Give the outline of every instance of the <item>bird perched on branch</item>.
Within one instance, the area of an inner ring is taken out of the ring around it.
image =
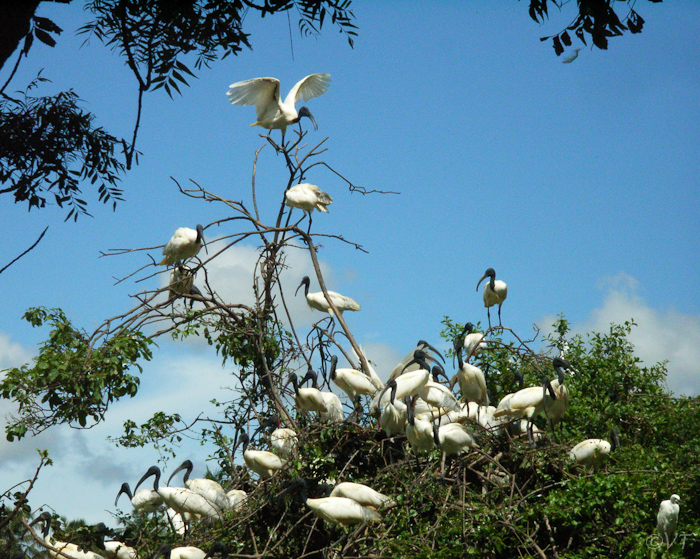
[[[474,332],[474,325],[468,321],[463,330],[461,335],[463,338],[463,346],[465,354],[465,360],[468,361],[470,357],[479,355],[487,347],[487,343],[484,338],[484,334],[479,332]]]
[[[220,518],[221,512],[216,506],[200,495],[186,488],[161,486],[159,485],[161,474],[160,469],[156,466],[151,466],[137,484],[136,489],[149,477],[154,476],[154,485],[153,489],[159,494],[167,506],[173,509],[180,514],[188,513],[205,518],[213,519]]]
[[[213,556],[217,552],[221,554],[222,559],[228,558],[228,550],[225,544],[217,541],[213,544],[209,551],[205,553],[204,551],[196,547],[190,546],[171,548],[167,543],[160,546],[153,557],[153,559],[157,559],[162,556],[166,559],[206,559]]]
[[[657,516],[657,530],[668,546],[674,541],[678,521],[680,497],[676,494],[672,494],[669,500],[665,500],[661,502]]]
[[[125,482],[121,486],[115,500],[115,508],[121,494],[126,494],[130,500],[132,505],[136,511],[146,513],[156,512],[163,504],[163,501],[160,495],[152,489],[145,488],[137,491],[132,496],[132,494],[129,484]]]
[[[261,479],[266,479],[271,477],[278,471],[284,467],[287,462],[272,452],[267,451],[248,449],[249,445],[250,439],[247,433],[242,431],[238,440],[234,444],[234,452],[238,445],[242,443],[242,450],[244,461],[247,467],[259,475]]]
[[[332,497],[343,497],[351,499],[363,506],[372,508],[376,510],[383,508],[386,509],[391,508],[397,505],[396,501],[385,495],[363,484],[351,482],[341,482],[334,487],[330,495]]]
[[[282,142],[288,125],[298,123],[302,117],[308,117],[312,122],[316,131],[318,127],[316,121],[307,107],[303,106],[297,111],[294,105],[301,100],[307,101],[326,92],[330,82],[330,74],[324,73],[315,73],[307,76],[295,84],[286,96],[285,101],[281,101],[279,80],[271,77],[262,77],[241,81],[230,85],[227,94],[229,101],[235,105],[254,105],[256,109],[257,120],[250,126],[260,126],[268,130],[277,129],[282,130]]]
[[[496,280],[496,274],[494,268],[488,268],[485,273],[479,281],[476,287],[477,292],[482,281],[487,278],[491,278],[485,285],[483,295],[484,305],[487,309],[489,324],[489,328],[491,328],[490,315],[490,306],[498,305],[499,326],[502,326],[501,321],[501,307],[507,296],[507,287],[506,283],[500,280]]]
[[[179,297],[186,295],[194,295],[199,297],[203,297],[202,292],[194,284],[194,280],[195,270],[183,264],[179,264],[173,267],[170,276],[170,281],[168,287],[169,294],[168,303],[173,303]],[[194,299],[190,298],[189,305],[191,310],[194,303]],[[210,305],[205,299],[202,302],[208,309]]]
[[[73,559],[104,559],[103,556],[91,551],[82,551],[77,544],[68,542],[55,541],[49,534],[52,517],[49,512],[43,512],[28,525],[32,526],[38,523],[43,523],[42,534],[44,542],[49,546],[60,551],[60,554],[53,550],[49,550],[50,557],[57,559],[65,559],[65,557]]]
[[[463,399],[467,402],[475,402],[480,406],[485,406],[489,404],[485,377],[483,371],[478,367],[463,361],[462,354],[464,342],[462,336],[458,336],[454,341],[453,345],[454,349],[454,354],[457,358],[458,370],[455,376],[450,383],[450,389],[454,384],[455,380],[459,383],[460,389]]]
[[[198,223],[195,230],[185,227],[178,228],[163,249],[164,258],[159,263],[159,265],[170,265],[184,261],[195,256],[205,243],[203,236],[203,227]]]
[[[309,293],[310,279],[308,276],[304,276],[294,295],[296,295],[301,287],[305,287],[304,293],[309,307],[313,309],[329,313],[332,317],[334,313],[328,301],[322,292]],[[327,291],[328,295],[340,314],[346,311],[360,311],[360,305],[352,299],[333,291]]]
[[[614,428],[610,433],[611,443],[603,439],[588,439],[579,443],[572,448],[569,453],[570,458],[577,463],[584,466],[591,466],[594,470],[599,468],[612,452],[616,450],[620,445],[617,432]]]
[[[357,395],[365,395],[372,396],[380,389],[375,385],[370,377],[362,372],[351,368],[337,368],[337,363],[338,359],[335,355],[331,357],[330,376],[331,380],[346,393],[351,400],[354,400]]]
[[[382,520],[381,514],[372,508],[365,506],[350,498],[337,496],[328,496],[317,498],[308,498],[306,480],[300,478],[290,486],[285,492],[297,491],[301,491],[301,499],[312,511],[316,516],[330,523],[339,524],[346,526],[350,526],[364,522],[378,522]]]
[[[328,213],[327,206],[332,203],[332,199],[330,195],[322,191],[318,186],[306,183],[302,183],[289,188],[285,193],[285,204],[289,207],[301,209],[309,216],[309,230],[310,230],[312,219],[311,214],[314,209],[323,212]]]
[[[202,496],[221,511],[229,510],[229,501],[228,497],[220,484],[214,480],[203,478],[190,479],[189,477],[194,466],[190,460],[186,460],[173,471],[168,480],[168,486],[173,477],[180,471],[185,470],[183,481],[186,488]]]
[[[494,415],[494,419],[503,417],[512,420],[527,418],[529,427],[528,432],[529,443],[534,444],[533,431],[533,421],[534,417],[542,413],[546,404],[550,403],[556,400],[556,395],[548,378],[542,377],[542,385],[522,389],[517,392],[506,395],[500,402]]]
[[[298,410],[302,412],[313,411],[320,413],[326,413],[329,411],[325,400],[320,390],[315,386],[317,383],[317,378],[315,373],[309,365],[308,372],[300,381],[295,373],[290,374],[287,384],[292,383],[294,391],[294,400]],[[315,385],[311,387],[299,387],[309,380]]]
[[[415,353],[418,349],[424,355],[426,359],[437,364],[437,360],[434,358],[439,357],[444,364],[444,358],[440,352],[433,346],[424,340],[419,340],[415,348],[402,358],[400,362],[396,365],[390,374],[389,378],[394,379],[404,374],[412,372],[421,368],[421,367],[415,359]],[[399,396],[399,398],[403,398],[403,396]]]

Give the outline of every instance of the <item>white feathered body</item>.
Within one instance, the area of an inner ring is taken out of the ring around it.
[[[545,398],[543,386],[535,386],[522,389],[517,392],[506,395],[500,402],[494,415],[495,418],[503,417],[507,417],[511,419],[531,418],[542,413],[546,400],[552,401],[548,393]]]
[[[271,445],[274,452],[284,459],[289,459],[292,457],[298,442],[298,438],[296,433],[293,429],[287,428],[276,428],[271,435]]]
[[[661,502],[657,516],[657,530],[667,543],[669,543],[673,541],[677,527],[680,506],[679,508],[680,497],[674,493],[669,500],[665,500]]]
[[[321,420],[335,423],[344,421],[344,413],[340,399],[335,393],[323,391],[325,392],[321,392],[327,410],[319,413]]]
[[[234,511],[239,509],[244,500],[247,498],[247,493],[243,490],[236,489],[232,489],[227,492],[227,496],[229,500],[229,509]]]
[[[326,73],[318,73],[307,76],[295,84],[283,102],[281,101],[279,80],[271,77],[262,77],[241,81],[230,85],[227,94],[229,101],[235,105],[255,105],[257,120],[251,126],[260,126],[266,129],[280,129],[284,132],[289,124],[297,121],[299,115],[294,105],[302,99],[306,101],[327,92],[330,80],[330,75]]]
[[[611,452],[611,445],[607,440],[601,439],[587,439],[574,446],[569,452],[570,458],[579,464],[586,466],[591,466],[595,468],[599,468]]]
[[[332,200],[331,196],[321,190],[318,186],[306,183],[302,183],[294,186],[287,190],[285,194],[285,204],[290,207],[301,209],[309,214],[315,209],[322,212],[328,213],[327,206],[331,204]]]
[[[471,355],[475,356],[479,355],[486,348],[487,344],[484,338],[484,334],[479,332],[474,332],[467,334],[464,338],[463,346],[466,361]]]
[[[352,299],[336,292],[332,291],[328,291],[328,295],[338,310],[341,314],[346,311],[357,311],[361,310],[360,305]],[[322,292],[315,292],[306,294],[307,304],[313,309],[328,313],[332,315],[333,313],[330,305]]]
[[[432,426],[431,422],[415,416],[413,424],[409,422],[406,427],[406,436],[410,444],[414,451],[429,450],[434,447],[434,442]]]
[[[484,374],[480,368],[465,362],[457,373],[457,379],[463,399],[468,402],[475,402],[482,406],[488,405],[488,400],[486,384]]]
[[[159,265],[171,265],[177,262],[186,260],[197,255],[203,244],[201,236],[198,241],[198,232],[192,228],[182,227],[177,229],[171,238],[165,246],[162,253],[164,257]]]
[[[330,497],[345,497],[353,500],[363,506],[376,509],[393,507],[397,504],[393,499],[363,484],[351,482],[341,482],[335,486],[331,493]]]
[[[493,290],[491,287],[491,283],[487,281],[483,291],[483,299],[485,307],[491,307],[495,305],[501,305],[505,300],[507,296],[507,284],[501,280],[495,280]]]
[[[360,371],[348,368],[336,369],[334,375],[331,376],[331,380],[348,395],[348,396],[353,401],[356,395],[366,395],[371,396],[375,394],[378,390],[371,378]]]
[[[134,548],[125,545],[121,542],[117,541],[104,541],[105,555],[108,559],[137,559],[138,554]]]
[[[259,450],[246,449],[243,454],[244,462],[248,468],[258,474],[261,478],[265,479],[273,476],[278,471],[284,467],[285,461],[272,452]]]
[[[327,413],[328,409],[325,398],[319,389],[311,387],[300,387],[294,396],[295,404],[300,411],[314,411],[320,413]]]
[[[325,497],[316,499],[307,499],[306,503],[317,516],[322,519],[332,523],[336,523],[348,526],[365,522],[378,522],[382,520],[381,515],[376,511],[370,508],[363,506],[351,499],[344,497]]]
[[[449,423],[438,428],[438,437],[440,449],[447,455],[455,455],[460,454],[466,451],[470,448],[476,446],[476,442],[471,429],[459,423]]]

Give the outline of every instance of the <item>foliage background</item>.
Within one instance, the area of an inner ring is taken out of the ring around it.
[[[262,142],[247,126],[253,111],[227,106],[223,93],[230,82],[255,75],[278,75],[284,88],[311,71],[330,71],[334,80],[328,94],[308,103],[330,141],[332,162],[359,184],[403,192],[399,197],[351,197],[330,173],[315,178],[336,200],[324,225],[366,246],[371,255],[333,246],[322,254],[332,288],[355,296],[365,308],[351,327],[387,367],[420,337],[436,337],[445,313],[463,321],[484,315],[472,286],[487,266],[494,266],[511,287],[503,321],[521,333],[535,321],[545,329],[562,310],[580,334],[634,317],[640,325],[630,335],[648,365],[667,358],[674,390],[697,394],[698,301],[685,279],[697,275],[697,220],[693,219],[697,192],[697,48],[680,37],[697,35],[696,4],[649,6],[644,33],[618,41],[608,53],[583,51],[573,65],[563,65],[535,37],[549,33],[534,27],[521,6],[486,8],[478,3],[457,13],[451,9],[357,10],[362,36],[353,52],[335,35],[294,42],[295,58],[291,60],[285,19],[261,22],[260,41],[247,56],[229,60],[193,82],[182,99],[148,99],[143,136],[144,161],[127,176],[128,200],[115,215],[98,206],[95,219],[58,228],[63,216],[27,215],[22,208],[3,207],[3,220],[13,229],[2,240],[2,254],[14,254],[37,236],[47,222],[56,226],[28,261],[4,274],[3,281],[16,288],[2,301],[3,367],[24,364],[47,332],[29,329],[20,318],[29,305],[61,306],[76,323],[91,329],[103,318],[122,311],[134,285],[112,286],[111,278],[141,265],[141,259],[96,259],[98,251],[121,246],[153,246],[166,241],[175,226],[211,221],[215,212],[177,197],[170,175],[184,182],[190,177],[236,197],[247,196],[252,154]],[[65,503],[67,516],[104,520],[116,487],[155,459],[154,453],[117,454],[104,440],[127,416],[140,422],[162,406],[173,412],[192,399],[186,383],[210,379],[212,390],[197,392],[199,410],[229,382],[226,371],[195,342],[177,346],[164,343],[143,377],[141,400],[114,406],[114,423],[87,433],[64,432],[17,447],[2,446],[3,468],[15,480],[34,469],[36,446],[52,448],[52,456],[74,456],[70,474],[88,476],[84,492],[103,497],[90,513],[83,503]],[[28,61],[23,70],[30,79],[43,66],[57,88],[76,87],[107,126],[127,136],[136,93],[122,62],[93,43],[77,54],[103,68],[98,77],[57,49]],[[252,247],[243,247],[217,270],[220,292],[243,298],[250,276]],[[279,198],[275,157],[267,150],[260,166],[261,206],[275,208]],[[63,499],[56,487],[67,471],[57,464],[43,473],[36,494],[50,503]],[[178,456],[202,457],[196,443],[183,446]],[[307,264],[300,257],[288,282],[293,285]],[[78,47],[67,26],[60,47]],[[75,6],[59,7],[72,18],[83,20]],[[294,310],[310,322],[301,300]]]

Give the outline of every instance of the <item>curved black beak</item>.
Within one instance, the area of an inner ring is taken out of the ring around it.
[[[303,106],[298,110],[298,115],[299,119],[302,117],[307,117],[312,121],[315,131],[317,131],[318,127],[315,119],[307,107]]]
[[[296,296],[300,288],[305,285],[307,290],[308,290],[309,284],[310,284],[310,280],[308,276],[304,276],[296,291],[295,292],[295,296]]]
[[[444,364],[444,358],[440,351],[426,341],[424,340],[420,340],[417,345],[419,348],[422,347],[426,347],[428,348],[439,357],[443,362]]]

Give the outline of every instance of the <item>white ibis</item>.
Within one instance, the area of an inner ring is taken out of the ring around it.
[[[431,406],[449,411],[457,411],[461,410],[461,406],[449,388],[434,380],[439,374],[444,375],[444,371],[435,365],[432,370],[432,377],[421,389],[418,395],[424,401]]]
[[[486,349],[487,345],[484,334],[480,332],[474,332],[474,326],[471,322],[467,322],[462,332],[463,340],[463,347],[466,355],[464,359],[468,362],[471,356],[478,356],[482,351]]]
[[[190,479],[189,477],[194,466],[190,460],[186,460],[174,470],[168,480],[168,486],[174,476],[180,471],[185,470],[183,481],[186,488],[200,495],[222,512],[229,508],[229,500],[222,486],[214,480],[203,478]]]
[[[330,74],[324,73],[315,73],[307,76],[295,84],[282,103],[280,93],[280,83],[278,79],[270,77],[255,78],[234,83],[230,85],[227,94],[230,103],[237,105],[254,105],[256,109],[257,121],[250,126],[260,126],[268,130],[281,129],[283,139],[288,125],[298,123],[303,116],[309,118],[317,130],[317,123],[307,107],[303,106],[297,111],[295,107],[296,103],[301,100],[307,101],[326,92],[330,81]]]
[[[387,509],[398,505],[393,499],[363,484],[351,482],[341,482],[334,487],[331,493],[330,497],[343,497],[351,499],[361,505],[375,509]]]
[[[104,555],[109,559],[137,559],[138,555],[135,549],[126,545],[120,541],[116,540],[108,540],[103,542]],[[109,530],[104,523],[101,522],[96,525],[97,532],[105,537],[109,534]]]
[[[590,466],[595,470],[599,469],[612,452],[619,448],[619,441],[617,431],[614,429],[610,432],[611,442],[603,439],[588,439],[581,442],[574,446],[569,452],[570,459],[583,466]]]
[[[435,357],[439,357],[444,363],[444,358],[439,351],[425,340],[419,340],[415,348],[405,356],[401,360],[393,369],[389,376],[390,380],[396,378],[403,374],[411,372],[420,368],[420,367],[415,360],[415,352],[420,351],[425,355],[425,359],[433,362],[437,364]]]
[[[267,427],[274,428],[270,435],[270,442],[273,451],[283,459],[288,460],[292,458],[297,447],[298,442],[298,438],[296,433],[293,429],[281,427],[280,419],[276,414],[262,422],[258,430],[262,430]]]
[[[290,489],[301,489],[301,500],[309,507],[316,516],[330,523],[339,524],[349,526],[366,522],[378,522],[382,520],[380,513],[369,507],[361,505],[356,501],[348,497],[330,496],[318,498],[307,498],[306,481],[302,479],[296,482]]]
[[[245,464],[251,470],[259,475],[261,479],[266,479],[272,477],[275,473],[283,468],[287,462],[275,454],[269,451],[255,450],[248,448],[250,440],[247,433],[242,432],[238,440],[238,444],[242,444],[242,451]]]
[[[195,256],[204,244],[203,231],[202,225],[198,224],[195,230],[185,227],[178,228],[163,249],[162,253],[164,257],[158,265],[170,265],[184,261]]]
[[[505,417],[511,420],[526,418],[530,426],[528,432],[530,443],[534,444],[532,433],[533,418],[544,411],[545,402],[556,399],[556,395],[553,390],[552,385],[546,377],[542,377],[542,385],[538,386],[525,388],[514,393],[506,395],[500,402],[494,415],[494,418]]]
[[[279,427],[272,432],[270,438],[273,451],[285,460],[292,458],[298,443],[298,438],[296,432],[290,428]]]
[[[442,366],[433,357],[422,350],[415,350],[413,360],[406,364],[405,368],[409,367],[415,363],[422,367],[418,370],[430,370],[427,360],[432,360],[435,364],[429,377],[427,382],[421,387],[417,394],[424,401],[431,406],[438,408],[443,408],[450,411],[458,411],[461,407],[452,393],[450,389],[434,380],[440,375],[444,376],[449,381]],[[402,375],[395,380],[399,380],[405,375]]]
[[[145,488],[138,491],[132,495],[132,493],[129,484],[125,482],[121,486],[120,490],[117,495],[115,501],[115,508],[121,494],[126,494],[130,500],[132,505],[136,511],[146,513],[154,512],[160,508],[163,503],[161,496],[156,492],[154,490]]]
[[[57,559],[65,559],[66,556],[72,559],[104,559],[103,556],[91,551],[82,551],[77,544],[58,541],[53,540],[49,533],[51,521],[51,514],[48,512],[43,512],[28,525],[32,526],[43,521],[42,537],[47,546],[53,549],[48,550],[51,557]]]
[[[221,554],[222,559],[225,559],[228,555],[227,547],[222,542],[215,542],[207,553],[202,550],[193,546],[188,546],[172,548],[167,544],[162,544],[157,550],[152,559],[157,559],[162,556],[166,559],[206,559],[218,552]]]
[[[186,535],[187,527],[195,517],[189,513],[183,513],[181,514],[171,508],[166,508],[165,513],[169,524],[174,532],[180,535]]]
[[[565,370],[571,368],[570,364],[565,360],[556,356],[552,362],[554,368],[557,373],[557,377],[551,383],[552,388],[557,398],[552,401],[546,401],[544,412],[551,427],[553,432],[556,425],[561,422],[568,410],[570,397],[568,388],[565,384]]]
[[[406,397],[404,401],[407,407],[408,421],[406,428],[406,436],[411,446],[415,452],[422,450],[429,450],[433,448],[434,444],[434,437],[431,422],[420,418],[416,417],[414,411],[414,405],[413,401],[410,397]]]
[[[220,510],[206,499],[200,495],[185,488],[175,487],[159,486],[161,471],[157,466],[151,466],[137,484],[136,488],[149,477],[154,476],[154,485],[153,489],[159,494],[166,505],[180,514],[188,513],[205,518],[212,519],[220,517]]]
[[[294,391],[294,400],[298,410],[302,412],[313,411],[320,413],[328,413],[328,408],[325,399],[320,390],[314,386],[310,387],[302,387],[298,386],[308,380],[312,380],[313,384],[316,385],[316,376],[310,366],[307,373],[299,382],[297,374],[291,373],[287,384],[292,383]]]
[[[397,381],[392,379],[387,384],[385,390],[390,390],[390,399],[382,405],[379,422],[380,426],[385,432],[387,437],[391,437],[392,435],[404,432],[407,418],[407,407],[403,401],[395,399],[397,390]]]
[[[521,420],[516,420],[505,423],[502,427],[502,432],[508,432],[511,437],[519,437],[524,435],[528,436],[529,441],[535,443],[541,439],[545,435],[536,425],[532,424],[526,419],[519,419]]]
[[[466,426],[460,423],[450,423],[440,426],[433,422],[433,437],[435,445],[442,450],[443,453],[448,456],[460,454],[477,445],[472,431]]]
[[[672,494],[670,498],[661,502],[657,516],[657,530],[668,546],[674,541],[678,521],[680,497],[676,494]]]
[[[337,395],[332,392],[322,391],[321,394],[324,400],[327,410],[319,412],[320,420],[334,423],[341,422],[345,419],[341,401]]]
[[[356,395],[366,395],[371,396],[375,394],[378,389],[369,376],[357,370],[349,368],[337,368],[337,363],[338,359],[335,355],[331,357],[330,374],[331,381],[333,382],[346,393],[351,400],[354,400]]]
[[[303,210],[303,212],[309,216],[309,231],[311,226],[312,218],[311,214],[314,209],[323,212],[328,213],[327,206],[332,203],[332,199],[330,195],[322,191],[318,186],[307,183],[300,183],[288,189],[285,193],[285,205]]]
[[[243,502],[247,499],[247,495],[246,491],[237,489],[233,489],[226,492],[229,499],[229,509],[234,511],[240,509]]]
[[[458,370],[450,385],[454,386],[455,377],[459,385],[462,398],[467,402],[475,402],[480,406],[485,406],[489,404],[485,378],[484,374],[480,368],[462,360],[463,344],[462,339],[458,336],[454,342],[454,352],[457,358]]]
[[[109,559],[137,559],[138,555],[135,549],[125,545],[121,541],[112,540],[112,541],[104,541],[105,555]]]
[[[334,313],[323,292],[309,293],[310,279],[308,276],[304,276],[294,295],[296,295],[301,287],[305,286],[304,292],[308,306],[313,309],[329,313],[332,317]],[[350,298],[333,291],[327,291],[328,295],[340,314],[346,311],[360,311],[360,306],[357,302]]]
[[[427,361],[431,361],[439,365],[437,361],[430,353],[421,349],[417,349],[412,352],[410,360],[402,359],[401,363],[394,370],[391,377],[382,391],[375,394],[371,406],[373,410],[379,411],[380,407],[386,404],[389,400],[387,393],[393,386],[397,386],[393,391],[394,397],[398,400],[402,400],[407,396],[411,396],[418,395],[428,382],[432,380],[432,376]],[[424,344],[428,345],[427,342],[420,341],[418,345]]]
[[[490,278],[484,287],[483,296],[484,305],[487,309],[489,324],[489,328],[491,328],[490,315],[490,306],[498,305],[499,326],[501,326],[501,307],[507,296],[507,287],[506,283],[500,280],[496,280],[496,274],[494,268],[488,268],[477,284],[476,290],[477,292],[481,283],[485,278]]]
[[[562,59],[562,63],[570,63],[574,61],[578,56],[579,55],[579,51],[582,50],[582,47],[577,47],[573,49]]]
[[[343,497],[329,497],[319,498],[306,498],[305,503],[314,513],[318,517],[328,522],[348,526],[358,524],[364,522],[378,522],[382,520],[381,515],[376,511],[368,507],[363,506],[351,499]]]
[[[179,264],[174,266],[171,272],[168,288],[169,294],[168,303],[174,302],[178,298],[184,295],[195,295],[203,298],[202,292],[194,284],[194,271],[190,267],[183,264]],[[194,303],[194,299],[190,298],[189,307],[192,308]],[[206,301],[201,301],[207,308],[211,305]]]
[[[397,378],[389,380],[382,392],[378,392],[375,396],[372,402],[372,409],[377,410],[382,406],[386,405],[391,397],[402,401],[405,397],[417,395],[430,378],[430,371],[426,369],[418,369],[402,375]],[[391,389],[391,394],[386,393]]]
[[[183,264],[179,264],[173,268],[170,274],[170,279],[168,287],[170,294],[169,300],[173,300],[185,294],[189,294],[192,288],[194,279],[194,274],[192,268]]]

